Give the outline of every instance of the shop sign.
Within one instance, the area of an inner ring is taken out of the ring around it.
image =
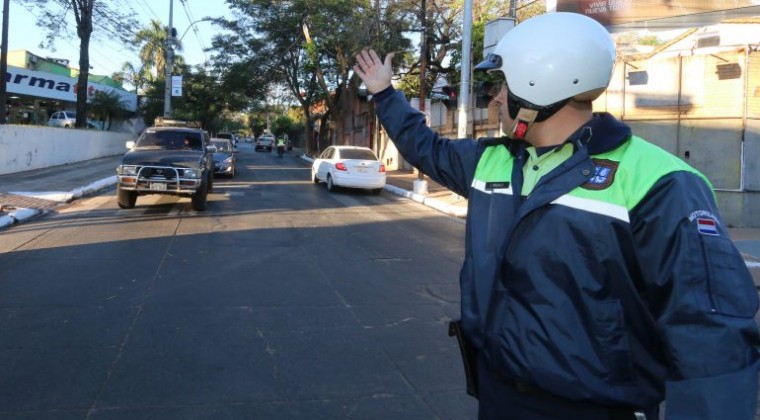
[[[44,98],[72,102],[76,102],[78,88],[77,79],[60,75],[44,72],[40,72],[8,65],[6,75],[6,92]],[[97,91],[114,92],[118,94],[130,111],[135,111],[137,99],[135,94],[96,83],[88,83],[87,90],[88,98],[93,98]]]

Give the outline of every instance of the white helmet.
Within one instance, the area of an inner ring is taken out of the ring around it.
[[[503,36],[492,53],[474,69],[483,70],[501,70],[504,74],[510,95],[509,106],[510,115],[514,118],[520,107],[539,111],[536,121],[546,119],[570,99],[588,101],[596,99],[609,85],[616,57],[615,44],[607,30],[595,20],[577,13],[556,12],[539,15],[522,22]]]

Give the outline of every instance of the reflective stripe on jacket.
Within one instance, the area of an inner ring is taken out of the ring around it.
[[[604,405],[648,409],[667,397],[667,412],[672,418],[753,419],[757,401],[758,346],[760,340],[754,318],[759,304],[754,282],[721,221],[710,182],[677,157],[631,134],[629,127],[607,114],[598,114],[568,139],[576,150],[571,157],[540,179],[527,197],[521,197],[525,144],[504,139],[452,140],[441,138],[426,126],[424,115],[411,108],[402,93],[388,89],[375,95],[379,120],[405,159],[434,180],[468,199],[464,263],[460,273],[462,317],[465,333],[485,355],[491,367],[502,375],[528,382],[562,397]]]

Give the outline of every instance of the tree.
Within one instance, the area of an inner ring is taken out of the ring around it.
[[[139,49],[139,56],[147,73],[153,77],[153,80],[160,78],[165,77],[166,63],[167,27],[163,26],[159,20],[151,20],[149,27],[140,30],[134,35],[133,42]],[[182,43],[177,39],[172,36],[171,40],[173,51],[182,51]]]
[[[287,115],[283,115],[278,117],[273,121],[272,126],[272,132],[276,137],[280,137],[285,134],[290,135],[294,127],[294,122]]]
[[[119,94],[115,92],[97,91],[91,103],[91,115],[104,122],[104,129],[109,131],[113,120],[124,120],[130,113],[127,107],[126,101]]]
[[[144,66],[135,67],[131,62],[124,62],[120,71],[113,74],[112,78],[123,85],[126,84],[131,85],[134,89],[135,93],[142,93],[146,87],[146,84],[149,79],[149,73]]]
[[[394,9],[382,6],[379,0],[372,3],[368,0],[330,0],[318,2],[299,0],[278,3],[278,7],[272,7],[271,0],[227,0],[230,8],[236,11],[237,21],[216,21],[219,25],[228,30],[229,34],[218,36],[213,45],[219,52],[215,57],[249,64],[264,76],[269,84],[283,84],[289,90],[293,100],[298,102],[303,110],[304,124],[308,128],[312,123],[312,109],[317,104],[324,104],[325,111],[321,117],[339,121],[347,105],[340,99],[348,89],[355,89],[357,84],[352,71],[353,57],[361,48],[372,46],[382,51],[404,50],[409,43],[395,25],[396,19],[387,15]],[[311,130],[307,129],[307,153],[313,147]],[[342,124],[334,124],[338,129],[342,129]]]
[[[69,29],[69,19],[73,18],[75,22],[76,34],[80,40],[79,72],[76,92],[77,96],[76,112],[77,116],[76,127],[82,128],[86,127],[87,113],[88,78],[90,65],[89,60],[89,46],[95,23],[106,32],[103,36],[116,37],[124,43],[128,43],[132,28],[137,26],[134,14],[126,13],[117,5],[112,5],[104,0],[26,0],[20,4],[29,9],[37,9],[37,26],[47,30],[44,46],[52,47],[59,37],[73,37]]]

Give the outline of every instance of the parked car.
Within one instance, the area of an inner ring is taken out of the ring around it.
[[[126,209],[134,207],[138,196],[149,194],[161,194],[191,197],[192,209],[199,211],[206,210],[208,194],[212,192],[214,164],[213,154],[216,149],[211,143],[207,132],[200,128],[198,124],[189,123],[182,121],[160,119],[155,126],[145,129],[136,142],[128,141],[126,145],[129,151],[124,154],[117,169],[117,202],[119,207]]]
[[[76,113],[71,111],[58,111],[51,115],[48,122],[48,126],[68,128],[74,128],[76,121]],[[96,124],[89,120],[86,121],[87,128],[98,128]]]
[[[255,149],[257,151],[261,150],[265,150],[271,152],[275,140],[274,135],[270,134],[263,134],[257,139]]]
[[[235,177],[236,165],[236,150],[231,140],[222,138],[211,138],[211,144],[217,147],[213,155],[214,161],[214,174],[223,174],[231,177]]]
[[[371,149],[365,147],[351,146],[330,146],[313,162],[311,174],[313,183],[326,182],[328,191],[333,191],[338,187],[344,187],[364,189],[369,189],[376,194],[381,192],[386,182],[386,168],[379,160]]]
[[[48,120],[48,126],[53,127],[74,128],[77,122],[77,116],[76,112],[70,111],[59,111],[52,114]],[[97,124],[87,119],[87,128],[98,128]]]

